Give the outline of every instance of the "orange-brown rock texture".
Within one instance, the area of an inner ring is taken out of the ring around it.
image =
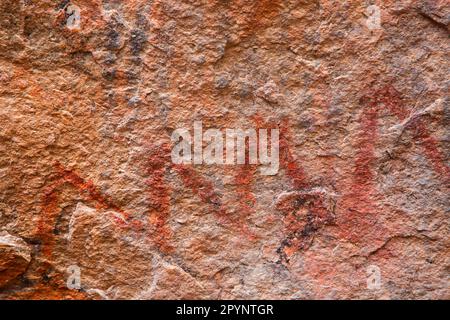
[[[0,0],[0,299],[449,299],[450,242],[449,237],[450,1],[444,0],[21,0]],[[179,128],[193,129],[195,121],[201,121],[204,128],[279,128],[279,171],[274,175],[261,175],[256,164],[231,165],[175,164],[171,159],[173,131]]]

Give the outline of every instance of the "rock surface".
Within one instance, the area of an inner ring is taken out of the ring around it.
[[[13,236],[4,231],[0,232],[0,288],[5,286],[20,275],[24,273],[31,259],[31,249],[22,239]]]
[[[450,238],[449,221],[449,141],[450,3],[446,0],[339,1],[335,0],[129,0],[0,0],[0,299],[449,299]],[[280,128],[280,171],[274,176],[260,175],[255,165],[174,165],[171,161],[171,133],[178,128],[192,129],[194,121],[202,121],[205,128]]]

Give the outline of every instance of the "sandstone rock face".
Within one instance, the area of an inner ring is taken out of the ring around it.
[[[280,0],[0,0],[0,299],[449,299],[449,141],[450,3],[445,0],[388,0],[382,1]],[[255,164],[234,165],[174,164],[171,158],[173,130],[184,127],[191,131],[197,120],[207,128],[279,128],[279,171],[274,175],[262,175]]]
[[[15,237],[11,235],[6,232],[2,231],[0,234],[0,287],[4,287],[12,280],[24,273],[31,259],[31,249],[22,239]]]

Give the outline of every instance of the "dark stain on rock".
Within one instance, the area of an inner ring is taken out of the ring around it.
[[[109,26],[106,35],[107,41],[106,48],[110,50],[116,50],[120,48],[120,33],[111,26]]]
[[[285,227],[287,235],[282,241],[277,251],[279,257],[278,264],[288,264],[292,255],[299,250],[307,250],[313,241],[317,231],[324,227],[335,223],[335,217],[333,212],[325,204],[324,194],[319,192],[306,192],[304,193],[294,193],[280,200],[277,204],[277,208],[284,216]]]
[[[112,81],[115,79],[116,74],[116,70],[106,70],[102,72],[102,76],[105,80]]]
[[[57,5],[55,9],[56,11],[63,10],[70,2],[70,0],[64,0],[62,1]]]
[[[145,47],[145,45],[147,41],[147,36],[145,32],[139,29],[135,29],[131,31],[130,36],[131,50],[134,55],[137,55],[141,53]]]

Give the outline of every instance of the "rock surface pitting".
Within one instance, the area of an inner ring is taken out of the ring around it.
[[[449,181],[450,3],[445,0],[388,0],[384,1],[292,0],[73,0],[0,0],[0,299],[449,299]],[[274,176],[261,176],[254,165],[228,166],[172,165],[170,134],[179,127],[192,128],[194,121],[202,121],[205,128],[280,128],[280,171]],[[370,25],[367,8],[375,4],[380,10],[380,27]],[[69,287],[70,266],[80,267],[80,288]],[[368,281],[374,268],[380,272],[379,286],[370,288]]]

